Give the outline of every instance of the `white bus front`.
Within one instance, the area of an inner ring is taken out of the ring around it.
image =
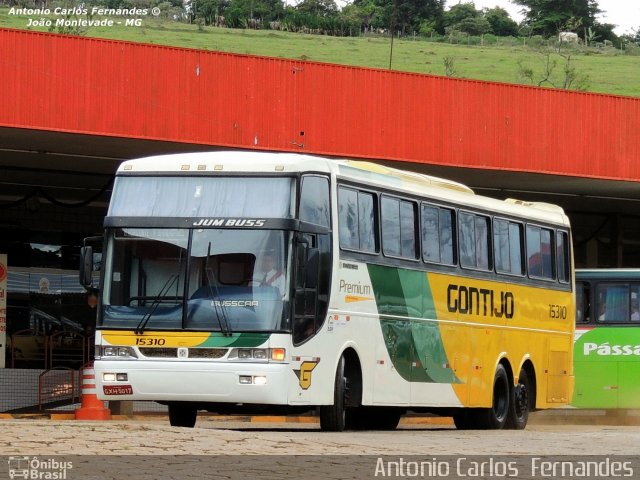
[[[297,177],[293,176],[152,176],[148,175],[118,175],[105,225],[106,231],[103,259],[102,292],[97,324],[95,368],[98,396],[105,400],[153,400],[169,405],[171,424],[193,426],[198,408],[221,411],[234,406],[287,405],[291,382],[295,380],[289,362],[292,345],[314,332],[315,315],[296,315],[291,298],[309,298],[294,277],[314,262],[302,257],[318,250],[311,248],[299,230],[300,223],[295,217]],[[317,311],[317,290],[312,290],[313,313]]]

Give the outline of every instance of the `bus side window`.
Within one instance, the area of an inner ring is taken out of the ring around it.
[[[630,317],[629,306],[629,286],[622,284],[601,284],[597,286],[598,309],[599,308],[597,320],[600,322],[613,323],[621,323],[628,322]]]
[[[357,191],[343,187],[338,188],[338,211],[339,237],[340,247],[347,249],[370,253],[377,253],[378,249],[378,244],[376,236],[376,218],[375,199],[372,193]]]
[[[640,310],[639,306],[640,298],[640,284],[631,284],[630,290],[630,320],[633,322],[640,322]]]
[[[591,319],[590,316],[590,287],[589,283],[585,282],[576,282],[576,323],[580,324],[585,323],[589,323]]]

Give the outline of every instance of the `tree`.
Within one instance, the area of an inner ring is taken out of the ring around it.
[[[539,52],[542,56],[542,66],[541,71],[524,63],[523,59],[518,61],[519,71],[518,73],[521,79],[529,82],[534,85],[541,86],[550,86],[555,88],[579,90],[584,91],[588,89],[589,85],[589,77],[577,70],[575,65],[572,61],[572,55],[555,52],[548,48]],[[561,71],[556,70],[559,64]]]
[[[215,20],[228,5],[226,0],[198,0],[195,2],[196,6],[196,17],[203,20],[205,25],[211,25],[215,24]]]
[[[614,32],[615,25],[611,24],[606,24],[595,23],[592,30],[594,34],[597,41],[601,42],[605,40],[608,40],[612,42],[617,42],[619,39],[617,35]]]
[[[487,20],[491,28],[492,33],[497,36],[517,36],[518,32],[518,25],[509,15],[505,9],[498,7],[493,7],[495,8],[485,10],[483,14],[485,19]]]
[[[586,28],[593,27],[596,23],[596,15],[602,11],[599,8],[597,0],[512,0],[512,2],[525,8],[525,23],[532,28],[532,34],[538,34],[549,37],[557,35],[558,31],[569,30],[577,32],[579,28]]]
[[[384,10],[381,6],[377,5],[375,0],[360,0],[345,6],[340,12],[340,16],[343,22],[351,26],[357,27],[358,31],[370,31],[374,29],[384,29],[389,27],[385,22],[385,14]]]
[[[420,31],[421,26],[425,20],[431,20],[439,31],[443,31],[442,22],[445,0],[354,0],[353,5],[368,8],[369,13],[375,10],[374,17],[376,21],[371,25],[376,28],[390,29],[392,22],[394,25],[394,29],[402,34],[405,34]]]
[[[425,20],[435,20],[437,24],[442,17],[444,12],[444,6],[445,0],[397,0],[396,22],[403,34],[419,31],[421,23]]]
[[[465,20],[478,18],[481,14],[481,11],[477,10],[474,3],[470,2],[471,3],[459,3],[452,6],[449,10],[444,13],[443,21],[445,26],[449,26],[451,27]]]
[[[334,0],[302,0],[295,8],[303,15],[308,15],[318,17],[325,17],[337,14],[338,10],[337,6]]]
[[[443,22],[447,31],[451,32],[455,31],[477,36],[487,33],[491,31],[491,25],[486,17],[482,15],[482,11],[475,9],[475,3],[467,3],[457,4],[451,7],[444,15]]]

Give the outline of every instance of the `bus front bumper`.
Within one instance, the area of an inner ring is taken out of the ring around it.
[[[97,397],[102,400],[136,400],[236,403],[287,405],[289,383],[295,375],[288,364],[274,363],[244,363],[153,361],[155,362],[119,360],[121,361],[95,360],[95,368]]]

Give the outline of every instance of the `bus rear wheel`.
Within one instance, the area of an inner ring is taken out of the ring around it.
[[[513,393],[511,397],[511,402],[507,421],[506,428],[520,430],[526,427],[530,410],[531,399],[530,396],[531,387],[528,374],[523,368],[520,372],[517,385],[513,389]]]
[[[468,408],[462,409],[453,415],[454,423],[457,429],[463,430],[476,429],[503,429],[507,423],[512,403],[512,391],[506,370],[500,363],[497,368],[494,376],[492,406],[491,408]]]
[[[499,364],[496,369],[493,386],[493,394],[492,407],[485,411],[483,426],[487,429],[501,429],[505,427],[509,414],[511,402],[512,391],[507,373],[503,365]]]
[[[195,426],[197,415],[197,408],[193,405],[187,402],[173,402],[168,405],[170,426],[192,428]]]

